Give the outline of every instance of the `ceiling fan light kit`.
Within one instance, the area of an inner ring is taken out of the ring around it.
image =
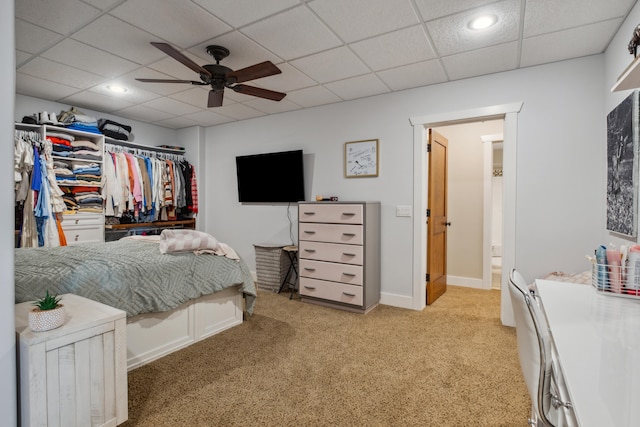
[[[139,81],[149,83],[177,83],[197,85],[208,85],[212,88],[209,92],[207,107],[222,107],[225,87],[239,93],[280,102],[287,94],[237,83],[249,81],[282,73],[281,70],[270,61],[260,63],[235,71],[219,63],[221,60],[229,56],[230,52],[227,48],[216,45],[208,45],[205,50],[216,60],[216,64],[209,64],[201,66],[190,59],[169,44],[158,42],[151,42],[152,45],[199,74],[200,81],[190,80],[155,79],[135,78]]]

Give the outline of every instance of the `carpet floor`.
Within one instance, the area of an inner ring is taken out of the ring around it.
[[[500,324],[500,292],[449,286],[447,292],[437,301],[420,312],[380,305],[365,316],[288,299],[288,295],[259,290],[255,313],[243,324],[129,372],[129,419],[123,426],[489,426],[526,426],[530,403],[518,360],[515,329]]]

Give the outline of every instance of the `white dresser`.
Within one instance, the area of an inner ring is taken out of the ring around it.
[[[300,278],[299,293],[303,301],[315,303],[356,312],[365,313],[377,305],[380,298],[380,202],[299,202],[299,268]]]
[[[126,322],[126,312],[73,294],[64,294],[61,301],[66,311],[66,321],[61,327],[49,331],[33,332],[28,326],[28,313],[33,307],[30,302],[15,304],[15,323],[18,346],[20,422],[22,427],[37,426],[117,426],[128,419]]]
[[[104,215],[97,213],[84,213],[63,214],[62,226],[65,236],[68,245],[75,245],[80,243],[101,242],[105,242],[105,232]]]

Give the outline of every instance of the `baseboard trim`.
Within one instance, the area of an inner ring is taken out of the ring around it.
[[[414,309],[413,304],[413,296],[405,296],[381,292],[380,299],[380,304],[392,306],[400,308],[410,309]]]
[[[456,276],[447,275],[447,284],[450,285],[465,287],[477,289],[486,289],[483,284],[483,280],[481,279],[472,278]]]

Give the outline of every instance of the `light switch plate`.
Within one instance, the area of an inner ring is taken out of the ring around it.
[[[410,217],[411,215],[411,206],[407,205],[398,205],[396,208],[396,216],[399,217]]]

